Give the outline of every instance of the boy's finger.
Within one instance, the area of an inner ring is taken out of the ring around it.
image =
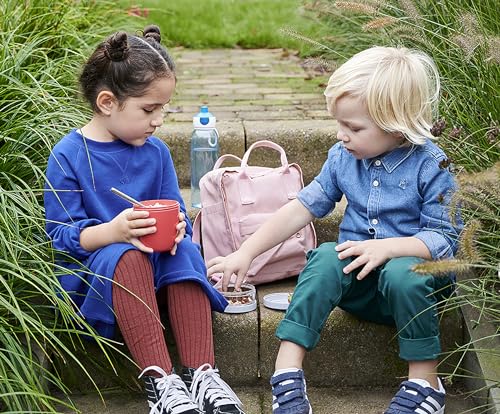
[[[212,271],[217,271],[216,268],[218,269],[218,265],[222,262],[223,258],[224,257],[218,256],[209,260],[207,264],[207,268],[212,268],[213,266],[214,270]]]
[[[227,291],[229,284],[231,280],[232,272],[227,270],[224,270],[223,278],[222,283],[222,289],[223,291]]]
[[[336,251],[341,251],[351,246],[352,242],[349,240],[348,240],[344,242],[336,245],[335,248]]]
[[[245,279],[245,273],[243,273],[240,271],[237,276],[237,278],[235,284],[235,291],[241,291],[241,286]]]

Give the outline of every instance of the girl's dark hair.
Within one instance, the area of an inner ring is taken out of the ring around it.
[[[138,97],[143,95],[152,81],[162,77],[175,77],[175,66],[172,58],[165,47],[160,44],[161,37],[159,28],[153,24],[145,28],[141,36],[132,35],[121,31],[112,35],[99,45],[84,66],[79,79],[80,86],[85,98],[91,105],[94,112],[100,112],[95,103],[97,96],[103,90],[109,90],[114,94],[120,105],[129,97]]]

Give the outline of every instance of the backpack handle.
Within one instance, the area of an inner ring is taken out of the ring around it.
[[[240,163],[242,162],[242,159],[235,155],[231,154],[225,154],[220,157],[219,157],[214,165],[213,170],[219,169],[225,160],[231,159]]]
[[[259,147],[264,147],[273,149],[279,152],[280,156],[283,174],[290,174],[289,164],[284,149],[274,142],[266,140],[261,140],[252,144],[245,153],[241,161],[241,167],[239,187],[240,195],[240,200],[243,205],[253,204],[255,201],[255,196],[252,187],[251,178],[247,175],[246,169],[248,166],[248,161],[251,151]],[[290,188],[288,188],[286,180],[283,182],[288,199],[291,200],[296,197],[296,191]]]
[[[288,162],[286,154],[283,148],[277,144],[271,141],[265,140],[259,140],[261,141],[254,142],[248,149],[245,153],[241,161],[241,165],[242,169],[246,168],[248,166],[248,162],[251,152],[255,149],[259,147],[264,147],[273,149],[279,152],[280,156],[281,164],[285,173],[288,172]]]

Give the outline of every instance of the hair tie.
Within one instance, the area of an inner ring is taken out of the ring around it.
[[[112,61],[121,61],[125,60],[128,56],[129,52],[128,40],[126,32],[117,32],[105,41],[104,46],[104,53],[106,57]]]
[[[143,33],[143,37],[146,39],[152,39],[157,42],[161,44],[161,36],[159,27],[155,25],[149,25],[144,29]]]

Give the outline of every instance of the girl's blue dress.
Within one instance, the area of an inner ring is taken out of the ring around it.
[[[138,200],[161,199],[174,199],[180,201],[181,211],[186,214],[169,148],[158,138],[150,137],[143,146],[139,147],[129,145],[119,140],[107,144],[86,139],[74,129],[56,144],[48,160],[46,188],[44,198],[47,231],[55,249],[65,253],[81,262],[86,270],[77,264],[61,260],[57,262],[74,272],[60,276],[60,282],[63,289],[70,294],[84,317],[102,336],[113,337],[115,322],[112,299],[112,281],[116,265],[123,253],[136,247],[128,243],[118,243],[109,245],[92,252],[85,251],[79,244],[80,232],[86,227],[110,221],[119,213],[132,205],[111,193],[110,188],[115,187]],[[195,281],[199,283],[210,300],[213,310],[222,311],[228,305],[223,296],[212,287],[206,276],[206,268],[198,245],[191,241],[192,227],[186,215],[186,238],[179,244],[175,257],[167,253],[154,253],[149,256],[153,266],[156,290],[170,283],[185,281]]]

